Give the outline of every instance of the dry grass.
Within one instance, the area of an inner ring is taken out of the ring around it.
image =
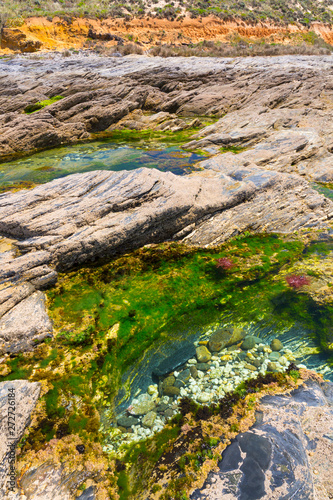
[[[193,56],[200,57],[235,57],[258,56],[302,55],[327,55],[331,54],[333,47],[324,43],[311,45],[304,43],[296,45],[269,44],[264,42],[251,44],[243,41],[235,44],[217,43],[208,41],[201,44],[176,46],[167,44],[153,47],[149,50],[149,54],[154,56],[169,57],[174,57],[178,56],[189,57]]]

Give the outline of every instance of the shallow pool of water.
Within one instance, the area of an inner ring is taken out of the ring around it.
[[[6,163],[0,164],[0,189],[5,190],[20,185],[28,187],[34,184],[44,183],[70,174],[98,170],[108,170],[115,171],[136,169],[141,167],[154,168],[164,171],[168,171],[178,175],[184,175],[196,169],[195,163],[204,158],[202,155],[186,151],[176,146],[161,145],[149,148],[141,148],[130,145],[120,145],[108,140],[101,140],[89,143],[73,145],[40,152],[28,157]]]
[[[333,192],[332,185],[330,184],[326,185],[314,183],[313,182],[312,186],[314,189],[328,198],[332,199],[333,201]]]

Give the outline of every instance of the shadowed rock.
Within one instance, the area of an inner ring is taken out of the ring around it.
[[[232,500],[280,500],[290,498],[301,500],[326,499],[331,498],[333,490],[331,474],[333,463],[333,441],[329,436],[333,429],[332,422],[333,411],[332,406],[332,383],[308,381],[305,385],[286,396],[274,396],[264,397],[261,401],[259,417],[254,427],[245,433],[239,434],[233,442],[223,453],[218,472],[210,473],[203,487],[192,494],[191,500],[221,500],[225,498]]]

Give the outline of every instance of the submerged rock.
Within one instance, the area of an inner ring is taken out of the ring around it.
[[[250,350],[254,348],[257,342],[256,341],[256,337],[252,336],[246,336],[244,340],[241,345],[241,348],[244,350]]]
[[[166,358],[154,369],[152,375],[156,377],[161,377],[167,374],[172,372],[181,366],[190,358],[195,355],[195,348],[192,343],[184,347],[177,350],[177,351]]]
[[[131,414],[136,416],[145,415],[149,412],[155,407],[155,403],[148,394],[143,394],[134,400],[128,410]]]
[[[142,425],[147,428],[152,428],[154,424],[156,417],[156,412],[150,411],[143,417],[142,421]]]
[[[196,354],[198,362],[199,363],[205,363],[210,360],[212,355],[211,354],[208,349],[204,346],[198,346],[196,349]]]
[[[270,345],[270,347],[272,350],[273,351],[279,351],[283,349],[283,345],[281,341],[278,339],[273,339]]]
[[[210,338],[208,344],[209,349],[211,352],[215,352],[219,351],[225,347],[231,346],[236,343],[242,340],[246,334],[241,328],[235,327],[230,327],[226,328],[220,329],[213,333]]]
[[[132,416],[123,416],[117,419],[117,425],[121,427],[128,428],[134,425],[138,424],[138,419]]]

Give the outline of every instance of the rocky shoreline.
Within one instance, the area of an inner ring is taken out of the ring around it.
[[[20,57],[0,62],[0,157],[3,161],[51,147],[92,139],[101,131],[111,138],[114,130],[142,130],[148,126],[156,130],[184,130],[203,115],[214,116],[218,121],[194,133],[185,146],[189,149],[202,149],[212,155],[200,164],[201,170],[182,177],[145,168],[129,172],[97,171],[71,175],[27,190],[0,194],[0,336],[1,362],[27,353],[31,357],[53,337],[53,326],[49,317],[44,290],[55,285],[61,272],[68,272],[87,264],[106,262],[129,251],[160,242],[180,242],[192,248],[213,248],[243,233],[286,233],[320,231],[329,241],[333,215],[333,202],[316,191],[310,183],[329,183],[333,181],[332,75],[331,57],[291,57],[202,60],[181,58],[166,61],[146,57],[104,58],[91,53],[68,57],[55,54],[35,59]],[[293,353],[276,339],[269,345],[235,328],[216,333],[203,344],[193,344],[185,357],[181,353],[173,359],[174,367],[167,359],[154,371],[155,381],[144,394],[131,401],[127,412],[119,418],[112,440],[128,438],[128,443],[155,436],[178,411],[180,398],[190,397],[195,403],[212,404],[246,380],[269,371],[274,374],[284,373],[293,359]],[[262,405],[263,418],[244,440],[265,440],[265,461],[259,464],[258,489],[271,499],[301,491],[299,499],[315,499],[316,491],[322,492],[321,499],[331,498],[332,486],[323,469],[318,472],[321,480],[315,484],[309,463],[303,456],[308,445],[303,434],[303,413],[312,419],[319,407],[329,420],[332,389],[314,375],[314,386]],[[220,498],[221,491],[233,498],[242,498],[243,484],[252,465],[241,455],[243,463],[231,457],[223,462],[219,472],[198,484],[192,498]],[[79,474],[75,486],[64,486],[65,471],[53,467],[44,475],[44,464],[23,475],[22,487],[27,498],[54,498],[55,492],[61,500],[79,498],[77,486],[84,481]],[[290,432],[290,422],[297,427],[298,439],[290,453],[300,453],[304,461],[287,461],[294,475],[284,474],[282,483],[275,469],[280,456],[273,443],[279,423],[274,420],[275,430],[266,426],[275,410],[288,412],[289,404],[299,404],[294,421],[286,418],[285,427]],[[48,391],[45,384],[13,381],[28,399],[20,416],[20,440],[38,399],[39,391]],[[320,453],[331,448],[331,437],[326,438],[316,426],[311,426]],[[97,485],[103,465],[94,473],[97,480],[85,489],[92,498],[105,500]],[[71,443],[76,460],[85,450],[77,435]],[[267,477],[275,478],[275,489],[262,489]],[[297,491],[288,487],[300,480],[300,474],[307,478]],[[243,434],[232,448],[244,453]],[[3,382],[0,388],[3,402],[8,382]],[[38,104],[39,111],[26,112],[28,106]],[[107,349],[111,349],[116,336],[107,339]],[[49,442],[57,447],[62,436]],[[318,279],[318,293],[325,286]],[[62,98],[47,104],[55,95]],[[1,449],[2,471],[5,452]],[[130,311],[128,321],[137,313]],[[97,360],[103,366],[104,355]]]

